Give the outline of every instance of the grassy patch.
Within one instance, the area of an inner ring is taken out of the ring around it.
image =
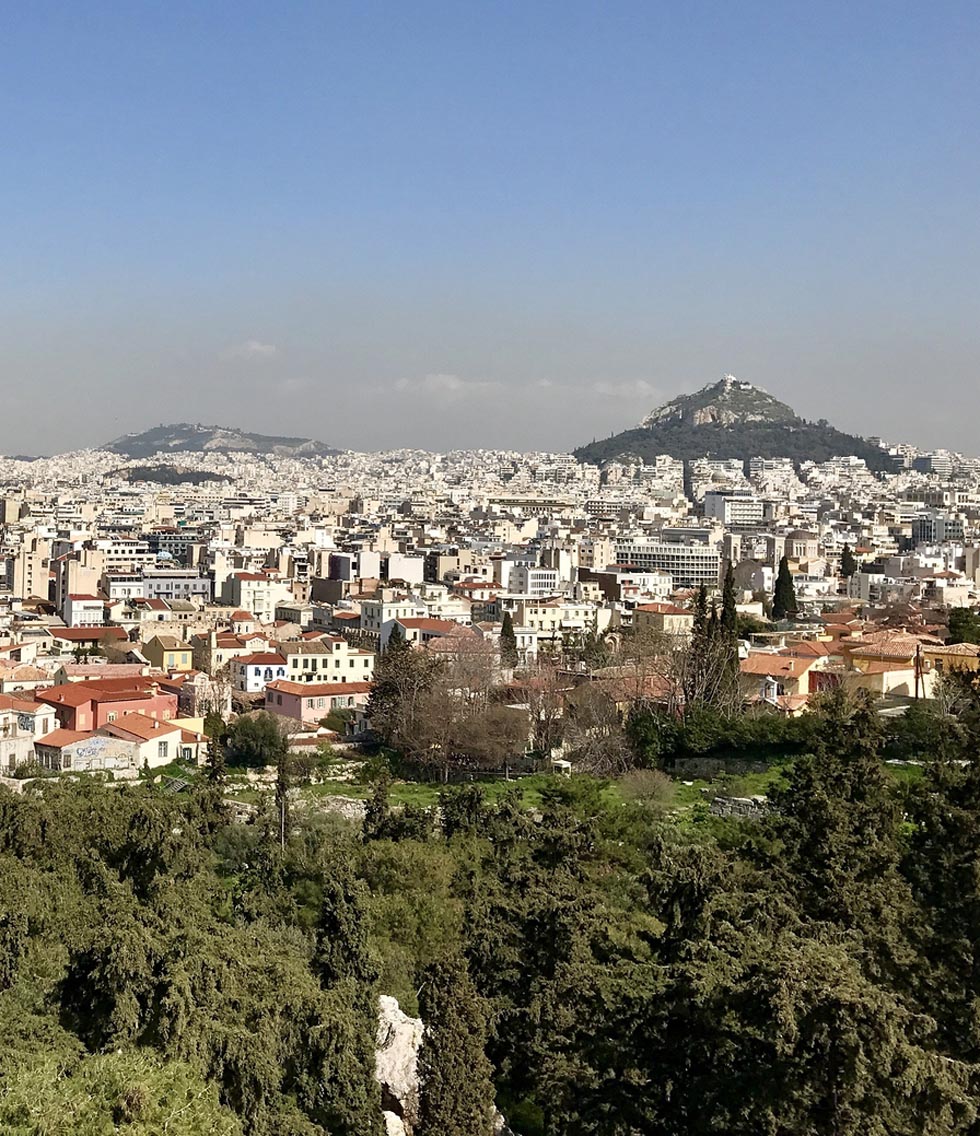
[[[918,782],[924,775],[924,767],[920,765],[906,765],[885,763],[885,772],[895,783],[900,785]]]
[[[180,759],[176,759],[166,765],[153,768],[147,771],[143,770],[140,775],[142,779],[162,783],[168,778],[186,781],[192,784],[200,778],[202,771],[198,766]]]

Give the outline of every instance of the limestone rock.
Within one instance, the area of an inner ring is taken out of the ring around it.
[[[385,1136],[408,1136],[404,1123],[395,1113],[388,1111],[383,1111],[383,1116],[385,1127]]]
[[[396,998],[384,995],[379,998],[379,1017],[376,1056],[376,1077],[381,1087],[382,1104],[386,1136],[413,1136],[413,1128],[418,1119],[419,1104],[418,1057],[424,1033],[424,1025],[420,1019],[410,1017],[402,1011]],[[494,1112],[494,1136],[516,1136],[499,1112]]]
[[[410,1017],[402,1011],[396,998],[382,995],[379,999],[379,1021],[376,1056],[376,1076],[381,1086],[382,1100],[389,1136],[411,1136],[412,1126],[418,1119],[419,1092],[417,1063],[424,1030],[423,1024],[420,1019]],[[401,1130],[390,1125],[389,1115],[401,1125]]]

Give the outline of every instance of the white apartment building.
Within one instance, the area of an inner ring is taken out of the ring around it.
[[[426,617],[428,613],[425,607],[412,596],[391,597],[369,598],[360,600],[360,630],[380,637],[382,626],[393,619]]]
[[[291,682],[339,683],[354,682],[369,682],[373,679],[375,656],[373,652],[352,648],[344,638],[338,636],[309,642],[294,642],[280,644],[280,650],[285,659],[286,677]]]
[[[105,609],[103,600],[93,595],[70,594],[65,601],[63,618],[67,627],[98,627],[104,624],[104,615]]]
[[[753,526],[762,522],[764,514],[764,503],[759,497],[748,491],[733,489],[708,490],[703,498],[705,518],[718,521],[727,528]]]
[[[509,573],[508,591],[531,596],[551,596],[559,593],[561,576],[558,569],[520,564],[512,566]]]
[[[274,621],[276,605],[293,598],[288,582],[266,573],[234,572],[225,580],[222,598],[224,602],[251,613],[262,623],[269,623]]]
[[[671,542],[648,540],[627,540],[616,543],[617,562],[644,571],[654,571],[667,573],[672,577],[675,587],[684,588],[696,587],[703,583],[709,586],[719,584],[721,560],[719,549],[707,544]]]

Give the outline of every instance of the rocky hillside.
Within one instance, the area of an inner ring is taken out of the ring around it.
[[[889,468],[887,453],[865,439],[839,431],[824,421],[813,423],[800,418],[793,409],[764,390],[728,375],[692,394],[679,396],[648,414],[638,426],[605,439],[594,441],[573,452],[581,460],[599,463],[619,458],[649,461],[660,453],[687,460],[705,456],[718,458],[785,457],[798,461],[824,461],[835,456],[855,455],[864,459],[873,471]]]
[[[181,423],[158,426],[144,432],[125,435],[99,447],[104,450],[142,460],[169,453],[188,452],[246,453],[304,457],[330,456],[339,452],[317,440],[299,437],[270,436],[248,432],[232,427]]]

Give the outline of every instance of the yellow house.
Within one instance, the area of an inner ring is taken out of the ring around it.
[[[803,657],[760,652],[750,654],[740,662],[740,689],[744,698],[762,697],[769,693],[775,696],[808,696],[811,692],[811,672],[816,662],[814,657]]]
[[[658,633],[683,637],[690,637],[693,625],[694,615],[692,611],[669,603],[657,602],[636,606],[633,612],[633,622],[638,631],[648,629]]]
[[[980,645],[969,643],[959,643],[940,646],[922,646],[922,659],[938,674],[952,670],[959,670],[975,672],[980,671]]]
[[[192,669],[192,659],[193,653],[191,645],[172,636],[159,635],[153,637],[142,645],[141,649],[146,658],[156,668],[170,673],[176,671],[187,671]]]
[[[856,638],[841,646],[847,657],[849,668],[845,681],[848,688],[862,687],[883,695],[892,694],[911,697],[918,695],[931,698],[936,669],[927,659],[927,652],[942,648],[937,640],[904,632],[880,631]]]

